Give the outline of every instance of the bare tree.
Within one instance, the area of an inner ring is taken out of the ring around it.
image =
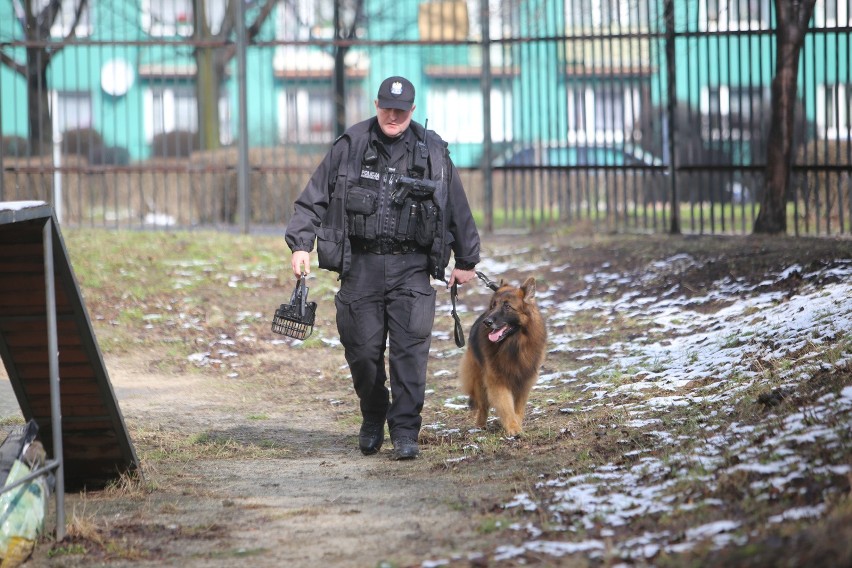
[[[354,40],[357,36],[357,31],[363,19],[364,13],[364,0],[355,0],[352,6],[348,6],[348,10],[344,9],[343,0],[334,0],[334,29],[336,42],[334,46],[334,78],[336,135],[342,135],[346,128],[346,110],[345,105],[346,101],[345,82],[345,57],[350,47],[347,41]],[[344,13],[351,14],[349,25],[344,21]]]
[[[17,60],[5,46],[0,45],[0,62],[24,78],[27,86],[28,118],[28,138],[30,154],[46,154],[51,152],[53,139],[52,124],[48,95],[47,70],[51,61],[76,34],[76,30],[86,9],[88,0],[79,0],[74,9],[74,17],[69,30],[61,42],[52,41],[51,30],[56,22],[62,6],[62,0],[50,0],[45,3],[32,0],[15,1],[15,12],[26,43],[24,61]]]
[[[771,85],[771,117],[767,151],[766,187],[760,209],[754,225],[754,233],[786,233],[786,203],[791,167],[798,72],[800,55],[806,34],[809,21],[813,13],[816,0],[775,0],[776,16],[776,66]]]
[[[214,149],[220,147],[220,120],[218,103],[220,90],[227,66],[236,54],[236,44],[227,41],[235,29],[236,23],[234,2],[243,0],[229,0],[221,25],[216,33],[210,27],[205,0],[194,0],[193,4],[195,23],[192,39],[195,43],[196,79],[196,95],[199,123],[199,144],[202,149]],[[262,0],[253,21],[246,29],[246,38],[249,43],[256,37],[274,9],[277,0]]]

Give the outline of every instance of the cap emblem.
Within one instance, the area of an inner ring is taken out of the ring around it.
[[[402,94],[403,90],[402,83],[398,81],[396,81],[392,83],[390,90],[391,94],[395,96],[399,96]]]

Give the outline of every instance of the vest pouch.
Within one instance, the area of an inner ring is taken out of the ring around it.
[[[378,194],[373,190],[357,186],[350,189],[347,194],[346,201],[347,223],[350,236],[362,239],[375,239],[377,234],[378,217],[376,213],[378,206]]]
[[[406,199],[397,212],[398,216],[396,226],[397,227],[396,234],[398,240],[407,241],[413,241],[416,237],[416,230],[418,223],[420,205],[416,200]]]
[[[344,250],[344,231],[330,227],[321,227],[317,227],[317,255],[319,268],[333,271],[339,273],[342,269]]]
[[[332,194],[330,203],[325,216],[316,231],[316,245],[319,268],[341,273],[344,262],[344,247],[346,223],[346,216],[343,204],[344,200],[346,180],[345,175],[339,175],[336,180],[335,188]]]
[[[372,190],[356,186],[351,188],[347,194],[346,199],[346,212],[368,216],[374,214],[377,209],[378,196],[376,192]]]
[[[438,214],[437,205],[430,199],[421,202],[418,209],[417,222],[414,234],[414,240],[421,246],[426,247],[430,247],[435,238],[438,226]]]

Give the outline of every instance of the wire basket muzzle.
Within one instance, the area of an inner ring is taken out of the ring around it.
[[[297,339],[306,339],[312,332],[315,318],[316,302],[308,302],[305,307],[304,314],[300,313],[299,306],[291,304],[281,304],[274,314],[271,328],[273,332]]]
[[[281,304],[274,314],[271,328],[273,332],[301,340],[306,339],[312,332],[315,319],[316,302],[307,302],[308,289],[305,285],[305,277],[303,273],[296,285],[289,304]]]

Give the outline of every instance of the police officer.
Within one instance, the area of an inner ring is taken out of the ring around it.
[[[447,285],[464,284],[475,277],[474,267],[479,260],[480,240],[459,175],[449,156],[447,145],[436,133],[413,121],[415,88],[406,78],[395,76],[382,81],[375,102],[376,116],[349,127],[334,143],[295,202],[294,213],[286,229],[285,239],[292,252],[291,263],[293,274],[310,273],[310,254],[316,241],[319,267],[337,272],[342,283],[335,298],[337,326],[360,405],[362,423],[359,434],[359,448],[365,456],[377,453],[383,445],[385,422],[389,427],[394,459],[411,459],[419,454],[418,442],[436,297],[430,278],[444,281],[451,251],[455,262]],[[389,339],[389,391],[384,352]]]

